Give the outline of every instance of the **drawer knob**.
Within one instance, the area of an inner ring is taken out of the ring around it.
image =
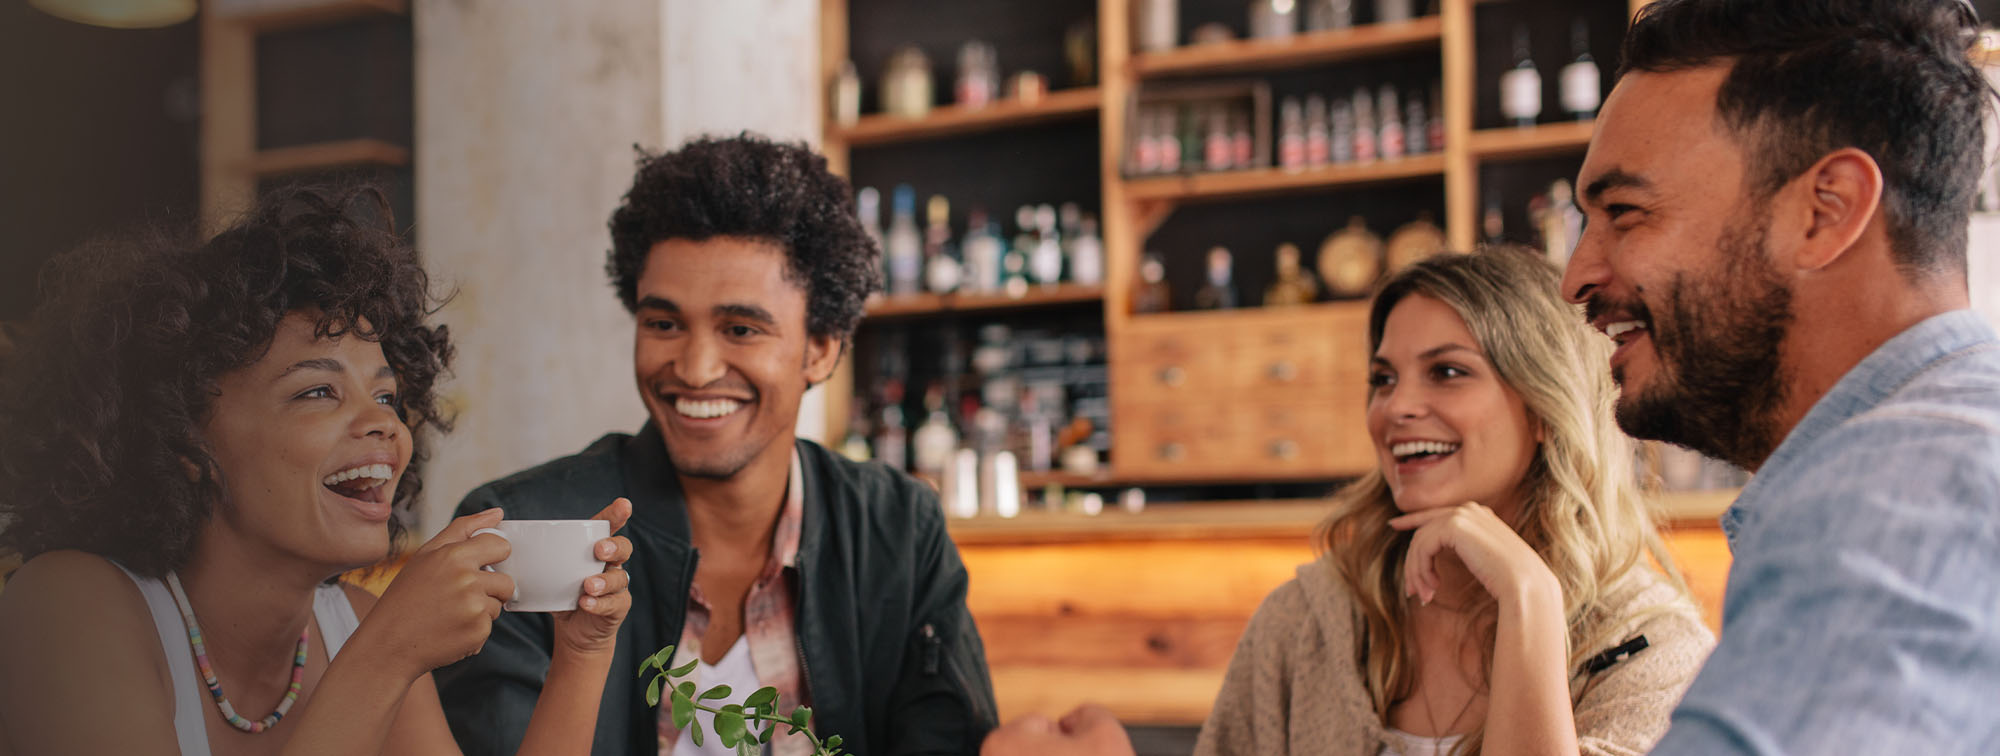
[[[1161,460],[1172,462],[1181,461],[1185,456],[1185,449],[1184,445],[1178,442],[1168,442],[1160,446],[1158,450],[1158,455]]]
[[[1296,459],[1299,455],[1299,447],[1297,443],[1288,439],[1280,439],[1271,443],[1269,449],[1270,456],[1276,460],[1289,461]]]
[[[1287,360],[1280,360],[1270,364],[1267,369],[1267,373],[1272,380],[1278,382],[1291,382],[1297,377],[1297,368],[1294,362]]]
[[[1162,385],[1177,388],[1183,385],[1185,381],[1185,370],[1178,366],[1169,366],[1159,370],[1158,379]]]

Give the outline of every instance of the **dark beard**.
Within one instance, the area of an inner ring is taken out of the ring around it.
[[[1761,207],[1754,207],[1717,242],[1724,262],[1719,275],[1700,280],[1684,272],[1673,277],[1664,303],[1671,318],[1661,321],[1646,318],[1663,369],[1650,388],[1620,398],[1615,412],[1619,426],[1633,437],[1670,442],[1753,471],[1763,463],[1781,440],[1776,418],[1787,392],[1780,374],[1780,349],[1794,316],[1791,307],[1792,293],[1781,277],[1766,267],[1764,249],[1768,220]]]

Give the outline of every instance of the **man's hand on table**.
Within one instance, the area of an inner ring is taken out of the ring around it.
[[[1038,714],[1023,716],[993,731],[983,742],[981,756],[1134,756],[1134,749],[1125,730],[1108,710],[1094,705],[1083,705],[1056,722]]]

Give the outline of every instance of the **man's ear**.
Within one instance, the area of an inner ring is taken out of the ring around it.
[[[831,377],[847,347],[847,339],[831,335],[813,335],[808,337],[804,366],[809,388],[825,382]]]
[[[1799,178],[1803,185],[1794,188],[1806,191],[1805,208],[1809,213],[1808,223],[1791,262],[1798,270],[1818,270],[1832,264],[1856,244],[1875,217],[1882,201],[1884,182],[1879,165],[1864,151],[1850,147],[1835,151],[1822,158]]]

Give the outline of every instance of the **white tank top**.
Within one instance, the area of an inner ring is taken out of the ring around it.
[[[140,590],[149,608],[164,649],[174,693],[173,719],[181,756],[207,756],[211,754],[206,735],[206,707],[211,705],[205,682],[198,676],[189,644],[187,628],[169,588],[163,580],[141,577],[119,565]],[[314,595],[314,615],[330,660],[358,626],[358,619],[343,590],[337,585],[319,585]]]
[[[754,668],[746,636],[739,636],[736,642],[713,667],[702,661],[694,678],[704,690],[727,684],[731,689],[731,695],[704,704],[718,708],[727,704],[740,704],[761,686]],[[698,710],[693,715],[704,731],[705,739],[700,747],[693,745],[691,729],[681,731],[672,753],[676,756],[687,754],[698,756],[736,756],[736,749],[723,747],[715,734],[713,714]]]

